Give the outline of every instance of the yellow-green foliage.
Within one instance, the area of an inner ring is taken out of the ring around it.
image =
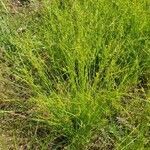
[[[148,131],[150,118],[149,117],[149,97],[150,49],[150,4],[149,0],[50,0],[45,0],[41,2],[32,2],[20,8],[16,8],[16,12],[12,14],[12,10],[6,2],[0,1],[1,5],[0,29],[1,35],[0,42],[4,57],[1,62],[9,67],[9,72],[5,74],[13,76],[13,83],[17,87],[22,87],[22,90],[14,88],[16,94],[21,95],[24,89],[29,96],[27,103],[34,103],[33,120],[46,123],[46,126],[51,128],[51,133],[47,137],[44,143],[38,144],[44,149],[50,147],[47,143],[51,144],[51,149],[66,148],[71,150],[86,149],[136,149],[148,149]],[[18,96],[19,101],[25,98],[23,96]],[[9,78],[3,75],[6,80],[10,80]]]

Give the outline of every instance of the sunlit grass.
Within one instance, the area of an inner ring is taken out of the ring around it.
[[[118,0],[114,1],[104,0],[100,1],[96,0],[74,0],[62,1],[58,0],[46,1],[39,3],[34,2],[18,8],[14,12],[5,1],[1,3],[1,36],[0,40],[1,48],[1,53],[0,60],[3,67],[0,68],[2,73],[0,81],[6,84],[1,88],[7,88],[3,94],[8,98],[2,98],[2,104],[10,101],[11,105],[8,108],[2,107],[2,114],[5,114],[5,108],[8,111],[13,111],[13,115],[18,116],[18,112],[32,122],[27,122],[27,126],[37,126],[37,124],[45,124],[41,127],[44,132],[40,131],[39,136],[36,128],[33,139],[28,144],[28,149],[33,149],[36,147],[46,149],[50,148],[53,149],[61,148],[74,149],[128,149],[148,149],[149,108],[149,87],[150,45],[149,39],[150,37],[150,4],[148,0],[140,0],[136,1],[124,0]],[[10,85],[13,92],[10,94],[7,85]],[[27,116],[25,111],[31,107]],[[43,133],[45,137],[43,141]]]

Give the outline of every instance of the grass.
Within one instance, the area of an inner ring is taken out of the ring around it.
[[[27,149],[58,149],[79,150],[77,149],[100,150],[116,149],[121,150],[148,150],[150,146],[149,132],[150,130],[150,93],[149,89],[150,85],[150,3],[148,0],[70,0],[46,0],[41,2],[35,1],[18,5],[5,0],[0,2],[0,30],[1,34],[0,41],[0,69],[1,73],[0,80],[0,117],[2,131],[6,134],[6,129],[10,137],[12,137],[13,149],[18,149],[23,147]]]

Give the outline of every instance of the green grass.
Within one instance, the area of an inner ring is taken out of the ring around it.
[[[3,119],[2,128],[13,131],[13,136],[20,139],[15,139],[14,149],[19,149],[16,143],[20,143],[30,149],[43,149],[41,150],[54,149],[81,150],[83,149],[96,150],[106,150],[110,149],[127,150],[148,150],[150,146],[149,132],[150,128],[150,92],[149,90],[150,84],[150,0],[52,0],[46,0],[42,2],[34,1],[21,7],[17,6],[10,7],[7,1],[0,1],[0,30],[1,34],[0,41],[0,69],[1,73],[0,80],[1,84],[0,89],[0,115]],[[27,139],[27,142],[22,144],[21,139]]]

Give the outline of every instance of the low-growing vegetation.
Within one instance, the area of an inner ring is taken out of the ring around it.
[[[150,140],[149,136],[150,132],[150,61],[150,0],[46,0],[40,1],[20,0],[1,0],[0,3],[0,105],[0,145],[0,149],[33,150],[80,150],[84,149],[91,150],[148,150],[150,147]]]

